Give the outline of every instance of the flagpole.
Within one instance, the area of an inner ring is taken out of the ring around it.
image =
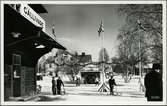
[[[103,38],[102,31],[104,33],[103,29],[103,25],[102,20],[101,20],[99,32],[99,36],[101,39],[100,38],[101,42],[102,58],[102,62],[101,60],[102,64],[101,63],[102,67],[102,85],[104,82],[104,63],[103,65],[104,59],[104,47],[103,49],[104,45],[103,44],[104,40],[103,42],[104,36]]]
[[[101,62],[102,68],[102,78],[101,76],[102,80],[101,83],[102,81],[100,88],[97,90],[101,92],[102,91],[103,92],[108,91],[105,89],[109,89],[105,83],[104,78],[105,78],[104,67],[104,57],[105,59],[104,54],[104,47],[103,49],[104,43],[104,39],[103,35],[101,35],[103,31],[104,33],[104,30],[102,21],[101,19],[101,23],[98,31],[99,33],[100,38],[101,36],[101,42],[102,56],[102,64]]]
[[[102,81],[102,85],[104,82],[104,62],[103,64],[104,60],[104,47],[103,49],[104,45],[103,46],[104,39],[103,35],[101,35],[102,47],[102,76],[103,74]],[[101,34],[102,34],[102,33],[101,32]]]
[[[104,89],[104,63],[103,65],[104,59],[104,53],[103,44],[104,40],[103,42],[103,36],[101,31],[100,30],[99,35],[101,43],[102,57],[102,61],[99,62],[101,62],[102,70],[101,84],[100,88],[97,90],[101,92],[102,91],[103,93]],[[102,25],[102,20],[101,23]]]

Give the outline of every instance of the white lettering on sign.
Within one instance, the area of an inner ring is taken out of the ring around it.
[[[45,33],[45,23],[44,19],[41,18],[31,7],[26,4],[21,4],[20,10],[20,14],[23,16],[35,25],[39,27],[42,27],[42,29]]]

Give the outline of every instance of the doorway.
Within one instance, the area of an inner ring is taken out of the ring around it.
[[[100,79],[100,72],[81,72],[81,78],[84,79],[83,83],[86,84],[95,84],[96,83],[95,80],[97,77]]]

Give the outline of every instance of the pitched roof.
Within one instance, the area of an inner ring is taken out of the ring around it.
[[[79,59],[79,62],[82,63],[91,62],[92,60],[92,59],[91,55],[78,55]]]

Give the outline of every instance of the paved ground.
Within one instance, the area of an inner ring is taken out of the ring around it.
[[[121,76],[115,76],[116,83],[119,85],[115,87],[114,91],[117,92],[117,95],[109,95],[109,92],[98,92],[98,88],[101,86],[96,86],[92,84],[88,85],[81,85],[76,87],[75,84],[65,84],[66,95],[52,95],[51,88],[51,78],[49,77],[43,77],[45,78],[41,81],[36,82],[42,86],[42,90],[41,94],[34,99],[33,99],[29,101],[51,102],[55,104],[65,104],[63,105],[70,104],[110,104],[108,105],[117,104],[139,104],[147,104],[146,98],[144,97],[144,93],[139,91],[139,88],[138,79],[134,77],[130,82],[131,83],[124,83],[123,78],[122,80]]]

